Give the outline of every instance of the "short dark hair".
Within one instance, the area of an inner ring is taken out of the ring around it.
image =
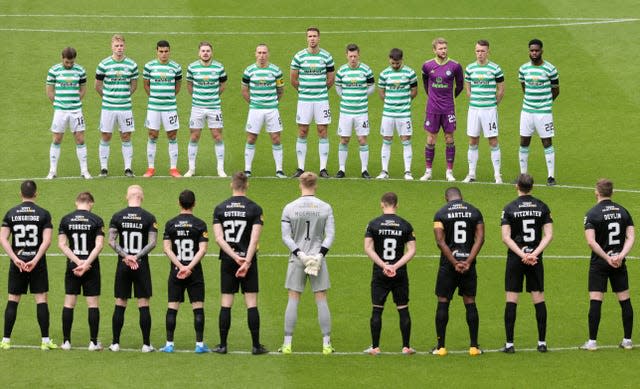
[[[489,41],[487,40],[482,39],[480,40],[479,40],[475,43],[478,45],[486,47],[490,47]]]
[[[462,195],[460,189],[456,187],[450,187],[445,190],[445,200],[450,201],[458,199],[462,199]]]
[[[157,42],[156,49],[163,47],[170,48],[170,45],[168,41],[166,40],[161,40]]]
[[[530,47],[532,45],[537,45],[541,48],[543,48],[543,42],[541,40],[537,39],[533,39],[529,41],[528,46]]]
[[[530,193],[532,189],[534,184],[534,180],[532,176],[528,174],[524,173],[525,174],[520,174],[517,179],[517,186],[520,191],[524,193]]]
[[[397,206],[398,200],[396,193],[392,192],[387,192],[382,195],[381,200],[382,203],[389,206]]]
[[[248,177],[243,171],[239,171],[235,173],[234,173],[232,177],[232,181],[231,186],[233,190],[245,190],[247,189]]]
[[[182,208],[186,210],[192,209],[194,206],[196,198],[195,197],[195,193],[189,189],[185,189],[180,193],[179,198],[179,203]]]
[[[81,192],[77,195],[76,200],[76,202],[83,203],[94,203],[95,201],[93,195],[89,192]]]
[[[403,59],[403,52],[401,49],[397,48],[392,48],[389,53],[389,58],[395,61],[398,61]]]
[[[346,52],[357,51],[359,52],[360,49],[359,48],[357,45],[358,44],[351,43],[346,46]]]
[[[320,31],[319,28],[315,27],[312,26],[312,27],[307,28],[306,32],[314,31],[318,33],[318,35],[320,35]]]
[[[613,183],[612,181],[608,179],[603,178],[599,180],[598,180],[596,184],[596,191],[603,197],[611,197],[613,193]]]
[[[23,198],[32,199],[35,197],[37,191],[37,187],[36,183],[32,180],[27,180],[23,181],[20,188],[21,190],[21,195]]]
[[[61,54],[63,59],[75,59],[77,55],[77,51],[72,47],[67,47],[63,49]]]

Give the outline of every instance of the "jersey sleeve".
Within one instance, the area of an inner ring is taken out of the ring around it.
[[[221,206],[217,206],[214,210],[213,217],[213,224],[221,224],[222,222],[222,208]]]
[[[494,73],[495,75],[495,79],[496,83],[499,83],[504,82],[504,74],[500,66],[496,64],[496,68]]]
[[[179,64],[175,64],[176,66],[175,74],[174,78],[176,82],[177,81],[181,80],[183,76],[182,73],[182,69],[180,65]]]
[[[199,234],[198,242],[208,242],[208,230],[207,225],[204,221],[200,221],[198,228]]]
[[[187,68],[187,81],[192,83],[194,82],[193,71],[191,65]]]
[[[504,208],[501,215],[501,225],[511,225],[509,208],[508,206]]]
[[[584,220],[584,230],[595,230],[596,221],[594,220],[594,216],[592,212],[590,211],[585,215]]]
[[[291,70],[300,70],[300,63],[296,53],[292,59],[290,66]]]
[[[52,219],[50,214],[47,210],[43,210],[43,225],[42,223],[43,229],[53,229]]]
[[[58,231],[58,235],[66,235],[68,231],[67,228],[67,224],[66,220],[67,218],[66,216],[62,218],[59,224]]]
[[[53,68],[53,67],[49,69],[47,74],[46,83],[48,85],[55,85],[56,81],[56,74]]]
[[[328,215],[325,226],[325,234],[324,239],[321,245],[327,249],[331,248],[333,242],[335,237],[335,222],[332,208],[329,205],[328,210],[329,214]]]
[[[254,204],[254,209],[255,207],[252,217],[252,224],[257,224],[262,225],[264,224],[263,219],[263,211],[261,207],[256,204]]]
[[[139,71],[137,63],[136,63],[132,61],[131,79],[132,80],[137,80],[139,77]]]
[[[280,88],[284,87],[285,83],[282,72],[278,67],[277,70],[274,74],[276,88]]]
[[[378,82],[378,87],[381,89],[385,89],[386,87],[386,78],[383,71],[382,73],[381,71]]]
[[[96,215],[96,235],[99,236],[103,236],[105,235],[104,230],[104,222],[102,218]]]
[[[406,242],[413,241],[417,240],[416,239],[414,230],[412,225],[408,222],[406,224],[406,234],[403,235],[406,236]]]
[[[163,236],[163,240],[171,240],[172,235],[171,237],[172,230],[171,232],[172,219],[165,224]]]
[[[148,68],[148,64],[145,64],[145,65],[143,69],[143,78],[146,79],[150,79],[151,77],[151,72],[149,66]]]

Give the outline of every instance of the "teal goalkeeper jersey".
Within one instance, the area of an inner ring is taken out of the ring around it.
[[[209,65],[205,65],[199,60],[189,64],[187,71],[187,81],[192,83],[193,87],[192,100],[192,106],[210,109],[221,109],[220,84],[227,82],[227,75],[223,65],[213,59]]]
[[[81,66],[75,63],[70,69],[65,68],[63,64],[59,63],[51,67],[48,71],[46,83],[54,86],[55,95],[53,105],[55,110],[71,111],[80,110],[82,106],[80,95],[80,89],[81,85],[86,83],[87,78],[85,69]]]
[[[340,112],[346,114],[364,114],[368,113],[368,99],[367,90],[369,86],[375,84],[374,76],[370,67],[363,63],[359,63],[354,69],[347,64],[342,65],[336,74],[336,85],[342,88],[342,96],[340,104]]]
[[[316,54],[310,53],[306,48],[296,53],[291,62],[291,69],[299,71],[299,78],[298,97],[299,101],[314,102],[328,102],[327,73],[334,71],[335,67],[334,61],[331,55],[326,50],[322,49]]]
[[[161,63],[156,59],[145,64],[143,74],[144,79],[150,81],[150,92],[147,109],[151,111],[176,111],[177,107],[175,90],[176,82],[182,79],[182,70],[179,64],[171,60],[164,64]]]
[[[283,74],[279,67],[273,64],[269,63],[266,67],[262,68],[255,64],[248,66],[244,71],[242,79],[242,85],[249,87],[250,101],[250,108],[257,109],[278,109],[277,88],[284,87]]]
[[[138,65],[131,59],[125,56],[121,61],[117,61],[110,56],[101,61],[97,67],[96,72],[96,80],[101,80],[103,84],[102,109],[107,110],[132,110],[131,91],[131,84],[132,80],[137,80],[139,76]]]

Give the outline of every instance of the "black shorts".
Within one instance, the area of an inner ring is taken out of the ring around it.
[[[436,282],[435,293],[438,297],[446,297],[448,300],[452,300],[455,290],[458,289],[459,296],[466,296],[475,297],[477,290],[477,274],[475,266],[471,266],[467,272],[461,274],[454,269],[453,266],[448,263],[440,266],[439,269]]]
[[[522,263],[520,257],[514,256],[515,257],[508,256],[506,264],[505,279],[505,291],[521,293],[523,290],[523,281],[526,276],[526,291],[530,292],[534,291],[539,292],[544,292],[544,270],[542,258],[539,258],[537,264],[532,266]]]
[[[628,274],[625,262],[620,268],[614,268],[603,262],[603,264],[590,264],[588,285],[589,291],[600,292],[607,292],[607,281],[610,281],[612,291],[616,293],[624,291],[629,289]]]
[[[28,290],[32,294],[45,293],[49,291],[48,274],[46,259],[42,258],[38,263],[34,269],[30,272],[20,272],[19,268],[11,261],[8,274],[8,294],[19,295],[26,294]]]
[[[116,270],[114,286],[114,297],[122,299],[127,299],[131,298],[131,290],[133,285],[134,298],[150,298],[152,295],[152,287],[151,276],[148,261],[140,261],[138,270],[132,270],[121,261],[119,261]]]
[[[253,261],[245,277],[243,278],[238,278],[234,275],[239,268],[239,265],[234,261],[230,259],[220,259],[220,271],[221,277],[220,279],[221,293],[226,294],[236,294],[242,287],[242,293],[259,293],[258,270],[258,262],[256,257]]]
[[[176,278],[178,270],[175,266],[172,265],[168,279],[168,302],[184,302],[184,292],[187,291],[190,303],[199,302],[204,302],[205,292],[205,286],[203,273],[201,264],[199,264],[194,267],[190,276],[185,279],[180,279]]]
[[[65,274],[65,293],[68,295],[78,295],[82,292],[83,296],[99,296],[101,293],[101,285],[100,266],[98,261],[95,261],[90,269],[84,273],[81,277],[74,275],[73,271],[67,267]]]
[[[373,305],[384,306],[389,293],[392,293],[394,303],[398,306],[407,305],[409,301],[409,281],[407,271],[398,270],[395,277],[390,278],[386,276],[380,271],[374,270],[371,282],[371,300]]]

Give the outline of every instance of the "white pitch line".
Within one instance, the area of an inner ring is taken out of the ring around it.
[[[547,20],[572,21],[593,21],[616,20],[624,20],[620,18],[590,18],[584,17],[580,18],[562,17],[458,17],[454,16],[450,17],[428,16],[357,16],[339,15],[333,16],[329,15],[321,16],[316,15],[310,16],[278,16],[256,15],[114,15],[92,14],[73,14],[69,15],[63,14],[0,14],[0,17],[7,17],[32,18],[36,17],[49,18],[95,18],[102,19],[106,18],[125,19],[224,19],[240,20],[253,19],[278,20],[303,20],[312,19],[335,20],[436,20],[526,20],[542,21]]]

